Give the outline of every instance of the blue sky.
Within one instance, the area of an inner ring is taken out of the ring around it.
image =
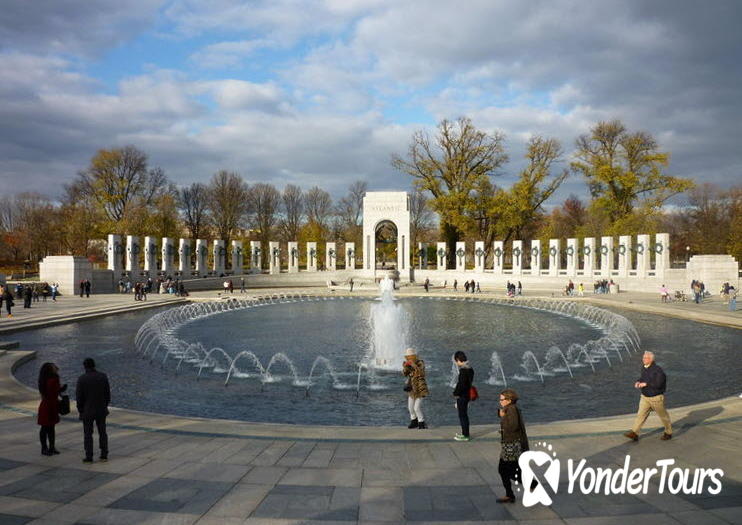
[[[524,142],[534,134],[560,139],[565,150],[564,163],[568,163],[575,139],[599,120],[621,118],[631,130],[648,130],[671,155],[670,173],[725,187],[742,181],[742,157],[737,139],[742,103],[739,96],[742,9],[732,0],[704,4],[669,1],[609,1],[591,4],[569,0],[520,2],[472,0],[462,4],[441,1],[341,0],[202,1],[192,0],[100,0],[95,3],[7,0],[0,21],[0,120],[0,173],[5,191],[36,190],[55,198],[99,149],[134,144],[178,184],[205,181],[219,169],[236,170],[250,182],[294,183],[306,188],[319,184],[339,197],[354,180],[365,180],[373,190],[408,189],[411,181],[391,168],[390,155],[405,153],[414,130],[433,130],[441,118],[470,117],[481,130],[504,132],[510,161],[494,182],[507,187],[521,168]],[[572,175],[551,204],[573,193],[586,196],[584,181]]]

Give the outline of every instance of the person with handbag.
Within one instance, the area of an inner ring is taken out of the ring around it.
[[[457,399],[455,405],[457,409],[462,432],[454,436],[454,440],[459,441],[470,441],[468,406],[470,399],[471,388],[473,384],[474,372],[468,362],[466,354],[461,351],[456,351],[453,357],[455,363],[458,367],[459,371],[457,383],[452,395]]]
[[[55,426],[60,420],[59,416],[60,412],[59,395],[67,389],[67,384],[60,386],[59,369],[54,363],[45,362],[40,369],[38,380],[38,388],[42,398],[38,408],[37,423],[41,426],[39,434],[42,455],[50,456],[61,453],[55,448]]]
[[[405,359],[402,370],[403,374],[407,379],[404,389],[408,394],[408,407],[410,418],[409,429],[427,429],[427,427],[421,407],[422,401],[429,393],[426,380],[424,361],[418,359],[415,349],[409,348],[405,352]]]
[[[511,483],[514,479],[520,484],[521,476],[521,471],[518,465],[518,460],[521,454],[529,449],[528,439],[520,410],[516,405],[519,396],[513,389],[506,389],[500,393],[499,401],[500,405],[499,413],[501,430],[501,453],[498,468],[506,493],[505,497],[498,498],[497,503],[515,503],[515,496]]]

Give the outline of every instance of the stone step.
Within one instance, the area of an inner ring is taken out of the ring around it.
[[[11,341],[1,342],[0,340],[0,350],[10,350],[15,349],[19,347],[19,342],[17,341]]]

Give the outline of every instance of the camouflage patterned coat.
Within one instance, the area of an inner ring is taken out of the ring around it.
[[[425,366],[424,361],[417,359],[414,362],[414,366],[405,364],[403,367],[403,375],[407,377],[413,390],[409,391],[409,396],[416,399],[426,397],[429,393],[425,376]]]

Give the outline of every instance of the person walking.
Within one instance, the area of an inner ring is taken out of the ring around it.
[[[734,286],[730,286],[728,294],[729,296],[729,304],[728,309],[732,312],[736,311],[737,295],[737,291],[735,287]]]
[[[56,303],[56,297],[58,293],[58,287],[60,286],[56,282],[51,284],[51,293],[52,301]]]
[[[518,464],[518,460],[521,454],[529,449],[528,439],[520,410],[516,405],[519,398],[516,392],[510,388],[501,392],[499,398],[500,408],[498,412],[500,419],[501,445],[501,453],[498,470],[507,495],[497,499],[497,503],[515,503],[515,497],[511,481],[521,484],[521,471]]]
[[[80,298],[83,298],[84,296],[85,284],[84,280],[81,280],[79,283],[79,294]]]
[[[456,398],[456,404],[462,432],[455,435],[454,440],[459,441],[470,441],[468,406],[470,399],[470,390],[473,383],[474,372],[468,362],[466,354],[461,351],[456,351],[453,357],[455,363],[459,369],[458,380],[452,395]]]
[[[404,390],[408,393],[408,409],[410,417],[409,429],[427,429],[421,406],[423,398],[427,397],[429,393],[426,380],[425,367],[424,361],[418,359],[415,349],[409,348],[405,351],[405,358],[402,369],[403,375],[408,379]]]
[[[41,397],[41,401],[38,408],[37,417],[37,422],[40,427],[39,437],[41,445],[41,454],[49,456],[61,453],[55,448],[55,425],[60,421],[59,414],[59,395],[67,389],[67,384],[60,386],[59,373],[59,369],[54,363],[45,362],[40,369],[38,379],[38,387]]]
[[[106,374],[96,370],[95,361],[91,358],[86,358],[83,363],[86,372],[78,378],[76,388],[76,402],[80,420],[83,422],[85,456],[82,462],[87,463],[93,463],[93,425],[96,425],[99,437],[100,461],[108,461],[108,439],[106,429],[106,417],[109,413],[108,408],[110,401],[110,386]]]
[[[353,290],[354,285],[354,281],[352,277],[349,280],[349,292],[352,292]]]
[[[628,438],[638,442],[641,427],[651,411],[655,411],[660,418],[664,426],[664,432],[660,439],[669,441],[672,437],[672,427],[670,418],[665,407],[664,395],[666,388],[666,376],[661,367],[655,363],[655,356],[653,352],[645,351],[642,358],[643,366],[640,378],[635,382],[634,387],[641,390],[641,394],[638,412],[632,429],[623,435]]]
[[[240,293],[245,293],[246,290],[245,285],[245,279],[244,277],[240,277]]]
[[[429,278],[426,278],[424,282],[424,288],[427,294],[428,291],[429,293],[430,282]]]
[[[89,298],[90,296],[91,288],[91,284],[90,280],[86,279],[84,283],[86,298]]]

